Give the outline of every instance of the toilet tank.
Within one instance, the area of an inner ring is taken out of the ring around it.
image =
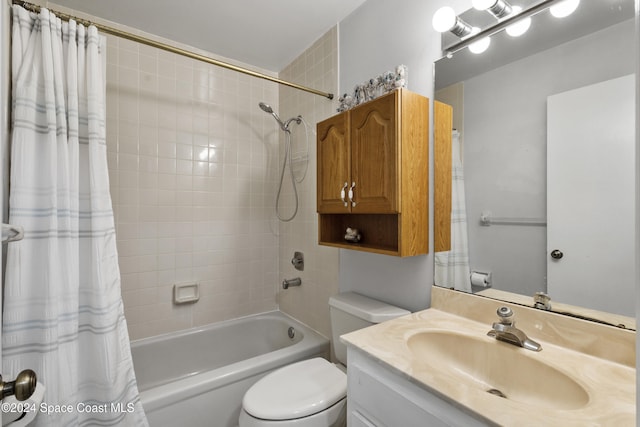
[[[332,296],[329,300],[332,338],[336,359],[346,366],[347,358],[347,350],[346,345],[339,341],[340,336],[350,332],[405,315],[410,314],[410,312],[401,308],[352,292],[347,292]]]

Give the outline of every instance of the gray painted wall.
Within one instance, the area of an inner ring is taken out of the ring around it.
[[[638,40],[640,33],[640,4],[636,1],[636,8],[635,25],[636,33],[635,54],[636,76],[636,112],[640,112],[640,40]],[[640,235],[638,231],[640,228],[640,215],[636,215],[636,237],[635,235],[636,246],[635,250],[636,256],[636,318],[640,312]],[[640,168],[637,167],[640,165],[640,120],[636,117],[636,152],[635,156],[636,160],[636,212],[640,212],[640,192],[637,190],[640,189]],[[640,365],[640,331],[636,331],[636,367]],[[640,390],[640,376],[636,375],[636,390]],[[640,407],[640,393],[636,393],[636,408]]]
[[[431,27],[433,13],[440,7],[446,5],[453,7],[459,13],[470,7],[470,2],[462,0],[406,0],[395,2],[387,0],[369,0],[339,24],[340,69],[340,93],[352,92],[354,86],[395,67],[401,63],[408,66],[408,89],[433,99],[433,62],[441,56],[440,35]],[[341,291],[351,290],[392,303],[409,310],[416,311],[430,306],[430,293],[433,282],[433,254],[402,259],[341,249],[339,282]],[[433,178],[430,174],[430,224],[432,224]],[[430,253],[433,247],[432,229],[430,235]]]

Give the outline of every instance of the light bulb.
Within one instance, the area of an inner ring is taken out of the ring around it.
[[[518,37],[524,34],[530,27],[532,21],[530,17],[521,20],[507,27],[506,30],[507,34],[513,37]],[[513,14],[521,13],[522,7],[518,6],[513,6]]]
[[[450,7],[445,6],[437,10],[434,15],[432,20],[432,24],[435,30],[442,33],[448,31],[455,26],[456,20],[456,15],[454,10]]]
[[[490,45],[491,40],[488,36],[481,39],[480,40],[469,45],[468,48],[472,53],[477,54],[482,53],[487,50]],[[480,29],[477,27],[473,27],[471,35],[474,35],[480,32]]]
[[[482,39],[470,45],[469,44],[469,49],[472,53],[477,54],[483,53],[483,52],[487,50],[490,45],[490,41],[491,41],[490,37],[486,37]]]
[[[563,18],[568,16],[574,12],[577,8],[579,6],[580,0],[565,0],[551,7],[550,8],[550,12],[554,17],[559,18]]]
[[[497,0],[473,0],[472,3],[473,7],[478,10],[484,10],[488,9],[493,6],[497,3]]]

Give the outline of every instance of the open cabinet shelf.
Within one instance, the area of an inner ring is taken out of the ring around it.
[[[398,246],[398,214],[326,214],[319,217],[319,240],[322,244],[341,248],[372,252],[393,255],[399,255]],[[362,236],[362,241],[356,244],[344,240],[345,231],[348,227],[357,228]]]

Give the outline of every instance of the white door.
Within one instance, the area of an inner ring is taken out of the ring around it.
[[[554,301],[635,317],[634,276],[635,180],[635,75],[630,75],[551,96],[547,99],[547,214],[548,218],[547,251],[548,293]]]

